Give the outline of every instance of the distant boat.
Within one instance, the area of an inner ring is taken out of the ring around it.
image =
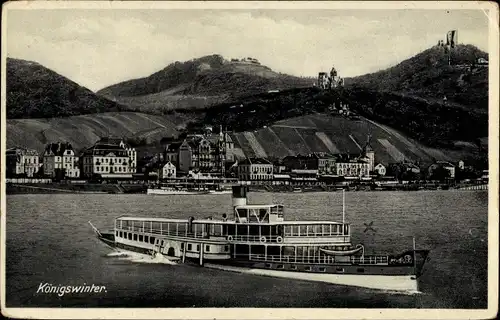
[[[199,190],[183,189],[164,187],[160,188],[148,188],[147,190],[147,194],[150,195],[196,195],[207,194],[210,192],[207,190]]]

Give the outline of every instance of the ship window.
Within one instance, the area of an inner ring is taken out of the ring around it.
[[[132,240],[132,233],[128,233],[128,239],[131,240]]]
[[[284,269],[284,265],[281,265],[281,264],[277,266],[277,269]]]
[[[229,250],[229,246],[227,245],[225,245],[225,248],[224,248],[227,253]]]
[[[143,242],[143,236],[141,235],[139,235],[139,241],[142,242]]]
[[[184,250],[184,246],[185,247],[183,242],[182,244],[181,242],[181,250]]]
[[[196,251],[200,251],[200,245],[197,245],[196,247]]]
[[[311,267],[310,266],[306,266],[305,269],[305,271],[311,271]]]
[[[357,272],[364,273],[364,268],[359,268],[358,267]]]
[[[121,230],[119,233],[119,237],[123,237],[123,233]]]
[[[145,235],[147,236],[144,236],[144,242],[149,243],[149,236]]]
[[[150,237],[150,244],[154,244],[155,242],[155,237]]]
[[[133,236],[133,240],[136,241],[137,241],[137,234],[134,234]]]
[[[291,265],[291,269],[293,270],[297,270],[297,266],[293,265]]]
[[[324,267],[320,267],[319,270],[321,272],[325,272],[326,270],[326,268]]]
[[[272,265],[268,263],[266,264],[265,265],[266,268],[271,268],[272,266]]]
[[[210,251],[210,246],[208,245],[205,246],[205,251],[208,252]]]
[[[119,233],[120,232],[116,231],[116,235],[118,238]]]
[[[191,252],[192,248],[192,244],[188,244],[188,248],[187,246],[188,250],[190,250]]]
[[[344,273],[342,272],[344,272],[344,268],[336,268],[336,272]]]

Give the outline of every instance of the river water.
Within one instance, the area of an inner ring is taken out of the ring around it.
[[[6,307],[229,307],[362,308],[465,308],[474,309],[487,307],[487,191],[445,191],[385,192],[346,192],[346,221],[351,223],[352,243],[365,243],[366,253],[396,253],[412,247],[412,236],[416,238],[417,248],[426,248],[432,251],[419,282],[421,294],[409,295],[328,284],[241,274],[173,263],[147,263],[134,257],[115,256],[94,237],[88,221],[105,230],[113,228],[113,218],[123,215],[178,218],[220,216],[224,213],[231,215],[231,195],[169,196],[91,194],[31,194],[7,196],[6,271]],[[342,217],[342,193],[277,193],[249,193],[249,203],[281,203],[286,206],[285,220],[313,220],[320,219],[340,221]],[[87,284],[106,287],[102,292],[58,295],[43,293],[38,290],[43,283],[66,286]],[[373,230],[365,227],[372,222]]]

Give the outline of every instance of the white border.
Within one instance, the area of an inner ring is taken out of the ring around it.
[[[498,187],[499,175],[498,167],[499,133],[498,107],[499,103],[499,54],[498,5],[493,2],[433,2],[429,1],[407,2],[370,2],[260,2],[256,1],[240,2],[161,2],[149,1],[145,2],[77,1],[60,2],[30,1],[17,1],[3,4],[2,21],[2,52],[1,71],[2,77],[1,128],[0,209],[1,219],[0,224],[1,248],[0,252],[1,288],[1,308],[3,316],[12,317],[49,319],[81,319],[83,315],[87,318],[112,319],[135,319],[139,318],[158,319],[166,318],[177,319],[284,319],[288,318],[299,319],[416,319],[481,319],[494,318],[498,311],[498,248],[499,244],[498,229],[498,199],[499,191]],[[489,177],[490,175],[488,230],[488,310],[437,309],[300,309],[214,308],[159,308],[155,309],[101,308],[5,308],[5,185],[6,109],[5,73],[6,69],[6,20],[8,10],[56,9],[229,9],[386,9],[482,9],[490,18],[489,41],[489,151]]]

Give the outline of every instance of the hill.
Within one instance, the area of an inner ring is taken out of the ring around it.
[[[313,86],[313,79],[295,77],[275,72],[268,67],[254,61],[229,61],[218,55],[211,55],[184,62],[176,62],[157,72],[147,77],[123,82],[110,86],[98,91],[97,94],[126,105],[145,111],[162,111],[183,108],[200,108],[225,101],[248,95],[252,95],[271,90],[279,90],[296,87]]]
[[[37,63],[29,61],[10,58],[7,58],[7,79],[6,83],[7,97],[7,119],[24,118],[46,118],[68,116],[93,113],[126,110],[126,107],[115,102],[110,101],[104,97],[98,96],[91,91]]]
[[[448,64],[448,54],[445,47],[436,46],[428,49],[411,58],[404,61],[393,67],[377,72],[357,77],[345,79],[346,87],[351,88],[361,88],[379,92],[389,92],[393,94],[397,93],[407,96],[442,100],[446,96],[449,103],[454,103],[470,108],[488,110],[488,68],[474,65],[478,58],[488,59],[488,54],[471,45],[459,45],[451,50],[451,65]]]
[[[435,160],[442,160],[455,162],[459,160],[474,161],[475,146],[458,150],[441,150],[427,147],[420,143],[391,128],[365,118],[354,121],[338,116],[331,116],[327,114],[312,114],[312,115],[297,117],[277,122],[271,126],[253,131],[240,132],[231,134],[236,148],[236,155],[240,158],[244,156],[251,157],[280,158],[290,155],[307,154],[314,152],[346,153],[359,154],[366,142],[368,134],[372,134],[371,145],[375,152],[376,163],[380,162],[385,165],[403,160],[423,163],[431,163]]]
[[[164,137],[175,136],[186,121],[182,116],[158,116],[132,112],[110,112],[105,113],[46,119],[7,119],[7,148],[21,146],[34,149],[42,152],[46,144],[50,142],[63,141],[69,142],[78,150],[91,146],[101,137],[105,136],[126,137],[131,142],[137,145],[154,143]]]

